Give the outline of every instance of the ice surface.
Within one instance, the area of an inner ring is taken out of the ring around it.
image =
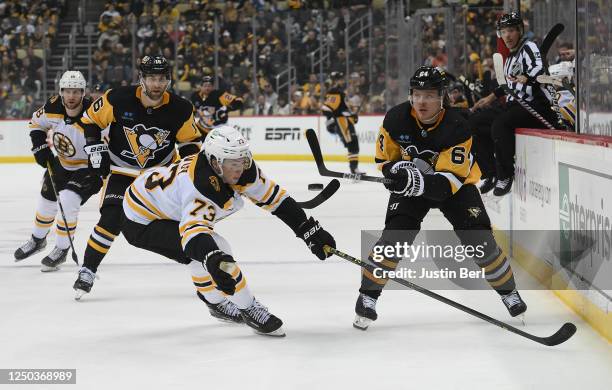
[[[46,251],[14,264],[12,252],[29,237],[43,169],[33,164],[0,165],[0,208],[1,212],[0,261],[0,368],[77,368],[77,385],[65,386],[70,389],[150,388],[249,389],[391,389],[609,389],[612,385],[612,347],[548,291],[529,290],[521,293],[529,306],[526,330],[542,336],[552,334],[563,322],[572,321],[578,325],[578,333],[569,342],[557,347],[545,347],[507,332],[412,291],[385,291],[378,304],[379,318],[366,333],[351,327],[360,276],[358,267],[335,258],[320,263],[280,220],[249,204],[244,210],[218,224],[217,230],[229,241],[254,294],[285,322],[286,338],[273,339],[253,334],[246,326],[224,324],[211,318],[204,304],[196,298],[187,267],[128,245],[119,237],[99,269],[100,278],[81,302],[74,301],[72,285],[76,277],[76,265],[67,263],[60,272],[44,274],[39,271],[41,258],[53,248],[54,237],[50,238]],[[334,235],[341,250],[359,255],[361,229],[381,229],[388,196],[380,184],[343,182],[338,194],[311,213]],[[307,191],[307,183],[329,181],[318,176],[313,162],[260,162],[265,172],[291,192],[298,201],[309,199],[317,193]],[[496,294],[490,291],[446,291],[441,293],[502,320],[510,319]],[[76,241],[80,260],[90,231],[98,218],[96,196],[81,211]],[[423,228],[450,228],[438,212],[431,212]],[[535,283],[515,264],[518,284],[524,286]],[[347,170],[345,164],[329,164],[332,169]],[[365,165],[372,174],[375,167]]]

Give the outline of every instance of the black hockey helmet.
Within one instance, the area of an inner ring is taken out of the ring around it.
[[[209,83],[214,84],[214,77],[209,75],[202,77],[202,84]]]
[[[497,31],[499,31],[503,28],[507,27],[518,26],[521,33],[523,33],[524,23],[519,13],[515,12],[504,14],[497,20],[496,27]]]
[[[141,61],[139,69],[142,75],[165,74],[169,80],[171,70],[168,61],[161,55],[156,55],[154,56],[144,56]]]
[[[443,69],[438,67],[426,66],[420,66],[410,79],[410,87],[411,93],[413,89],[422,90],[438,90],[442,96],[446,88],[448,83],[447,76]]]

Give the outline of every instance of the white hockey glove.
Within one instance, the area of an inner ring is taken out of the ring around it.
[[[101,141],[89,143],[83,148],[85,152],[88,156],[88,164],[90,169],[96,174],[100,176],[105,177],[109,174],[110,170],[110,158],[108,152],[108,146]]]
[[[385,187],[391,192],[399,195],[412,197],[422,195],[424,191],[424,179],[422,174],[413,162],[407,161],[401,161],[399,162],[386,164],[383,168],[383,173],[384,177],[395,181],[392,183],[384,183]]]

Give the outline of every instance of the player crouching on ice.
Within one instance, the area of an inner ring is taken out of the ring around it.
[[[395,245],[397,240],[393,231],[402,231],[402,241],[412,245],[423,220],[431,208],[438,208],[452,225],[463,246],[496,243],[492,234],[490,221],[476,185],[480,178],[480,170],[470,153],[472,138],[466,122],[456,110],[446,106],[446,75],[438,68],[425,66],[418,69],[410,80],[410,100],[394,107],[386,114],[376,142],[376,160],[385,177],[395,181],[384,186],[391,192],[389,200],[383,233],[376,245]],[[485,245],[484,256],[473,260],[484,270],[487,282],[501,297],[511,316],[517,316],[525,312],[527,307],[517,292],[510,263],[498,245]],[[364,330],[377,318],[375,305],[388,279],[378,278],[366,269],[362,269],[362,280],[356,307],[355,327]],[[394,271],[401,259],[391,257],[375,264],[384,270]]]
[[[139,176],[126,192],[123,204],[124,219],[122,223],[122,232],[130,244],[163,255],[183,264],[189,264],[198,297],[205,302],[213,316],[225,321],[244,322],[258,333],[273,336],[284,336],[282,321],[271,313],[253,297],[241,271],[233,259],[231,249],[227,241],[213,230],[216,222],[229,216],[243,207],[242,195],[246,196],[258,206],[268,210],[291,228],[297,236],[304,240],[312,252],[322,261],[328,256],[323,249],[324,245],[335,247],[334,238],[312,217],[308,218],[303,210],[289,194],[272,180],[266,177],[252,159],[249,145],[240,132],[230,126],[225,125],[214,129],[207,135],[202,152],[178,161],[170,166],[151,169]]]

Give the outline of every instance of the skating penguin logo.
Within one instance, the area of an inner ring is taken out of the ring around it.
[[[423,160],[430,164],[431,166],[435,166],[439,153],[426,149],[420,152],[415,145],[410,145],[406,147],[401,147],[401,152],[404,160],[412,160],[416,158]]]
[[[155,127],[146,128],[143,124],[138,124],[132,128],[124,127],[123,128],[132,152],[124,150],[121,155],[128,158],[135,159],[140,167],[144,168],[149,160],[154,158],[156,152],[167,147],[171,143],[167,138],[171,132]]]

